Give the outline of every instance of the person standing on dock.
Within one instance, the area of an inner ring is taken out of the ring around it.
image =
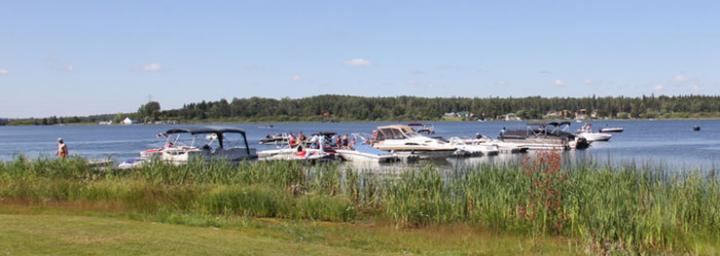
[[[66,158],[68,155],[68,148],[67,146],[62,138],[58,138],[57,143],[58,141],[58,146],[56,154],[59,158]]]

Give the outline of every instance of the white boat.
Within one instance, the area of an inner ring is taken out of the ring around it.
[[[468,139],[464,139],[457,137],[453,137],[449,139],[449,143],[454,146],[457,147],[457,151],[455,153],[456,156],[491,156],[498,155],[500,152],[498,145],[488,143],[483,140]]]
[[[346,161],[361,162],[371,162],[388,163],[401,161],[401,158],[395,153],[393,153],[376,149],[369,145],[365,144],[358,144],[354,145],[352,149],[337,149],[336,152],[340,158]]]
[[[157,135],[166,139],[163,147],[150,149],[140,152],[140,158],[131,159],[123,162],[117,167],[122,168],[131,168],[138,167],[150,161],[162,161],[176,165],[185,164],[189,161],[195,159],[208,161],[213,160],[224,160],[232,162],[257,159],[256,149],[249,147],[244,130],[233,128],[218,128],[207,127],[203,128],[178,128],[170,129],[165,132]],[[190,140],[181,138],[181,134],[188,134],[192,137]],[[203,144],[199,147],[195,144]]]
[[[277,149],[265,150],[258,152],[258,158],[261,160],[268,160],[305,161],[329,161],[336,160],[336,153],[334,149],[328,146],[330,144],[328,140],[325,136],[318,135],[314,135],[309,141],[292,146],[288,145],[286,147]]]
[[[264,138],[260,139],[259,144],[286,144],[288,143],[290,139],[290,135],[286,133],[281,133],[283,134],[269,134],[264,137]]]
[[[520,143],[507,142],[491,138],[478,133],[474,139],[466,139],[463,141],[467,144],[480,144],[493,145],[497,147],[499,153],[506,154],[510,154],[525,153],[529,150],[529,147],[524,145]]]
[[[580,130],[578,130],[577,136],[584,138],[588,141],[590,142],[601,141],[609,141],[612,137],[612,135],[608,133],[598,132],[593,132],[592,129],[592,124],[588,123],[585,123]]]
[[[258,160],[273,161],[281,160],[284,161],[316,161],[335,160],[335,154],[333,153],[325,152],[319,149],[311,149],[300,145],[293,148],[283,148],[279,149],[265,150],[258,152]]]
[[[443,141],[416,133],[412,128],[406,125],[391,125],[379,127],[373,132],[372,145],[376,149],[393,152],[410,152],[418,155],[422,158],[442,158],[451,156],[457,149],[455,146]]]
[[[533,121],[528,123],[528,128],[524,130],[503,131],[498,138],[503,142],[526,146],[531,150],[558,150],[585,149],[589,147],[591,142],[568,131],[571,124],[569,121]]]
[[[624,128],[620,127],[607,127],[599,129],[599,132],[604,133],[620,133],[624,131]]]

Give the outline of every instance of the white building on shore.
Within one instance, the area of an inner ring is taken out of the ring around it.
[[[124,125],[131,125],[133,124],[133,120],[128,117],[126,117],[121,123]]]

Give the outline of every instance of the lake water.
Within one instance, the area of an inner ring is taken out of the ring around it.
[[[593,122],[594,128],[611,127],[624,127],[624,133],[614,133],[611,142],[595,142],[587,151],[565,152],[565,156],[577,159],[588,158],[615,163],[623,163],[627,162],[659,164],[688,168],[713,169],[720,161],[720,121],[716,120],[661,120],[606,121],[598,120]],[[53,156],[58,136],[64,138],[69,147],[71,154],[77,154],[92,159],[111,158],[121,160],[136,157],[141,150],[158,146],[162,143],[155,135],[172,127],[189,127],[209,125],[142,125],[120,126],[69,125],[65,126],[34,126],[0,127],[0,160],[9,160],[20,154],[32,157]],[[293,132],[303,131],[306,135],[318,131],[332,131],[340,133],[362,132],[367,134],[380,125],[393,124],[389,122],[351,122],[347,123],[272,123],[273,127],[269,129],[268,124],[254,124],[232,123],[211,125],[234,127],[245,129],[250,143],[260,150],[274,147],[258,145],[259,139],[270,133]],[[460,136],[473,137],[477,132],[493,137],[497,136],[502,127],[524,129],[526,126],[524,122],[434,122],[436,135],[445,137]],[[694,125],[702,126],[702,130],[698,132],[691,130]],[[579,128],[581,124],[573,123],[573,130]]]

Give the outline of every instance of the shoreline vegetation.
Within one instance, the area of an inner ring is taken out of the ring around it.
[[[452,121],[541,119],[720,119],[720,96],[689,95],[685,96],[598,97],[562,98],[526,97],[522,98],[429,98],[409,96],[387,97],[368,97],[337,95],[321,95],[310,97],[293,99],[289,98],[276,99],[255,97],[249,98],[235,98],[229,101],[225,99],[185,104],[182,108],[162,110],[159,102],[149,102],[140,106],[137,112],[84,116],[10,119],[0,119],[0,125],[45,125],[68,124],[94,124],[111,121],[118,125],[127,119],[135,123],[168,123],[247,122],[338,122],[361,121]]]
[[[0,164],[0,222],[12,222],[15,234],[24,229],[39,229],[27,215],[34,214],[53,223],[64,215],[101,222],[108,218],[114,221],[140,221],[126,224],[135,228],[147,224],[152,229],[176,228],[154,226],[150,223],[174,224],[183,227],[208,227],[257,234],[261,237],[333,246],[337,249],[354,249],[353,254],[400,254],[407,252],[422,254],[462,254],[482,252],[475,244],[493,240],[506,247],[484,253],[497,254],[538,253],[561,254],[719,254],[720,247],[720,181],[715,172],[669,170],[663,167],[629,165],[620,167],[605,166],[592,162],[565,164],[557,152],[546,152],[509,163],[476,165],[443,170],[429,164],[406,167],[400,170],[381,173],[332,164],[310,166],[291,162],[251,162],[234,165],[223,161],[193,162],[179,167],[158,162],[130,171],[94,169],[83,158],[30,160],[22,157]],[[407,233],[409,240],[395,244],[381,239],[390,235]],[[445,244],[435,249],[427,244]],[[441,230],[440,235],[431,236],[434,230]],[[447,244],[463,244],[453,248]]]

